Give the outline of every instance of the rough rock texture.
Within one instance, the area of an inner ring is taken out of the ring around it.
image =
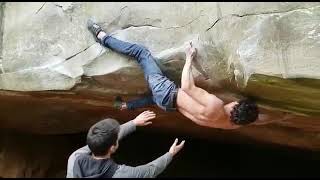
[[[0,176],[8,178],[19,178],[23,177],[27,178],[34,177],[38,178],[43,177],[57,177],[62,178],[66,176],[66,165],[68,157],[73,150],[80,147],[80,146],[76,144],[82,144],[84,137],[79,138],[79,135],[72,136],[68,136],[58,135],[48,136],[28,135],[20,133],[4,132],[2,130],[0,140],[1,143],[0,148]]]
[[[1,42],[0,106],[2,110],[0,114],[1,128],[12,129],[41,134],[66,134],[85,131],[94,123],[107,116],[116,118],[124,122],[137,115],[140,111],[130,112],[121,112],[113,110],[111,103],[115,95],[121,95],[127,98],[135,98],[147,92],[147,87],[138,64],[132,59],[114,52],[96,43],[86,27],[86,22],[89,17],[94,17],[108,32],[123,40],[144,44],[158,59],[162,69],[169,77],[179,83],[184,57],[182,45],[191,39],[198,49],[197,68],[194,72],[197,77],[197,84],[211,92],[216,94],[227,102],[248,95],[256,97],[262,110],[276,115],[282,111],[295,114],[296,118],[261,126],[250,126],[232,131],[225,131],[200,127],[177,113],[166,113],[157,109],[158,117],[152,128],[177,131],[208,137],[233,140],[239,138],[256,140],[261,142],[282,144],[297,147],[319,150],[320,146],[320,75],[318,58],[320,54],[320,3],[316,2],[269,2],[243,3],[209,2],[198,3],[194,2],[183,3],[163,2],[154,3],[122,2],[95,3],[77,2],[31,2],[25,3],[10,2],[1,4]],[[210,79],[204,80],[202,75],[207,75]],[[172,57],[171,52],[181,52]]]
[[[142,44],[149,48],[155,56],[159,58],[164,71],[168,71],[169,76],[178,82],[183,62],[166,56],[170,51],[178,48],[189,40],[194,40],[199,50],[198,62],[211,79],[208,83],[226,89],[230,84],[237,87],[232,87],[230,91],[242,92],[259,98],[262,104],[270,107],[308,115],[320,115],[319,80],[320,76],[318,59],[319,55],[319,8],[319,3],[220,3],[193,3],[86,3],[82,2],[74,3],[36,2],[32,3],[5,3],[3,15],[2,56],[2,73],[0,77],[0,88],[4,90],[27,91],[62,90],[68,90],[79,85],[85,77],[90,77],[90,84],[94,84],[93,79],[98,82],[106,80],[96,77],[102,75],[114,76],[118,71],[127,71],[120,77],[125,79],[129,76],[142,76],[135,61],[115,53],[95,43],[91,35],[86,28],[86,20],[90,17],[94,17],[108,32],[121,39]],[[94,87],[96,91],[100,90],[105,93],[123,93],[138,94],[147,91],[139,87],[133,90],[133,84],[145,84],[141,77],[139,83],[131,81],[128,85],[122,78],[117,84],[127,84],[128,89],[119,88],[115,85]],[[264,93],[257,93],[261,86],[265,87]],[[275,91],[286,95],[279,97]]]

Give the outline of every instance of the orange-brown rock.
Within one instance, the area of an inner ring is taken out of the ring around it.
[[[89,91],[85,92],[31,92],[6,92],[2,91],[0,97],[2,113],[0,114],[1,124],[0,128],[10,129],[22,132],[40,134],[69,134],[81,132],[86,132],[91,125],[98,121],[108,117],[114,118],[123,123],[132,119],[141,112],[147,109],[151,109],[157,113],[157,117],[149,128],[153,130],[158,130],[172,132],[180,132],[189,135],[228,141],[232,142],[247,141],[278,144],[283,145],[314,150],[320,150],[320,122],[318,118],[297,116],[294,118],[265,125],[252,125],[235,130],[224,130],[208,128],[197,125],[177,112],[165,112],[155,107],[142,109],[134,111],[120,111],[113,108],[111,103],[114,97],[110,96],[100,96]],[[133,97],[125,97],[128,99]],[[278,112],[270,112],[274,114]]]
[[[192,40],[198,51],[195,67],[193,72],[198,85],[222,98],[226,102],[246,96],[254,97],[262,110],[276,117],[283,112],[293,113],[295,117],[284,121],[277,121],[270,124],[257,126],[252,125],[235,130],[223,130],[200,127],[176,112],[169,113],[153,108],[158,114],[151,129],[180,132],[191,135],[230,141],[253,141],[279,144],[315,150],[320,150],[320,102],[319,45],[320,2],[225,3],[221,2],[165,3],[97,2],[31,2],[27,3],[5,2],[0,5],[0,128],[35,134],[71,134],[86,131],[92,124],[106,117],[112,117],[122,122],[130,120],[143,110],[131,111],[118,111],[112,108],[112,101],[117,94],[127,99],[136,98],[147,92],[147,87],[141,70],[135,60],[114,52],[96,43],[85,25],[88,17],[94,17],[108,33],[119,39],[141,44],[148,48],[157,59],[161,68],[168,77],[179,84],[184,58],[182,46],[185,42]],[[205,73],[210,80],[201,79]],[[169,56],[176,51],[178,56]]]

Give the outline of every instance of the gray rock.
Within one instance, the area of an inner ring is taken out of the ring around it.
[[[95,18],[107,32],[120,39],[141,44],[149,48],[153,55],[158,58],[162,69],[171,78],[179,84],[181,71],[184,60],[182,45],[192,39],[198,50],[198,54],[195,75],[200,76],[206,75],[211,79],[205,82],[212,87],[207,91],[213,91],[217,88],[225,89],[227,93],[233,92],[239,95],[249,95],[257,98],[260,105],[270,109],[276,109],[306,115],[320,115],[320,101],[319,82],[320,74],[319,67],[320,25],[320,3],[316,2],[259,2],[253,3],[203,2],[169,3],[163,2],[151,3],[123,2],[100,2],[96,3],[82,2],[37,2],[29,3],[10,2],[2,4],[1,38],[2,42],[1,53],[1,59],[0,90],[29,91],[62,90],[78,89],[84,82],[83,77],[101,80],[98,76],[113,76],[120,71],[129,71],[128,76],[142,76],[138,65],[133,59],[116,53],[96,43],[86,27],[86,22],[89,17]],[[111,92],[140,94],[145,93],[147,89],[132,89],[137,83],[144,84],[143,78],[139,78],[139,82],[128,82],[127,89],[101,86],[92,90],[107,93]],[[168,56],[172,52],[178,52],[177,56]],[[284,91],[280,98],[276,91]],[[117,83],[126,83],[120,79]],[[312,92],[312,96],[308,96],[308,92]],[[266,92],[261,94],[260,89]]]

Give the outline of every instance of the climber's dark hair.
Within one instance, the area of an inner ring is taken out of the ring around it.
[[[116,120],[109,118],[98,122],[91,127],[88,132],[87,137],[87,144],[94,155],[99,156],[107,155],[106,154],[108,150],[112,145],[116,145],[118,138],[118,134],[120,129],[120,125]]]
[[[259,113],[258,107],[254,100],[250,99],[245,99],[241,100],[234,106],[232,111],[231,112],[231,116],[230,118],[233,123],[239,125],[246,125],[253,122],[257,120]]]

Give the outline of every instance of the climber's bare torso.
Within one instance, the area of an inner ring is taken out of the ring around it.
[[[238,102],[234,101],[225,105],[223,101],[216,96],[209,93],[203,89],[196,86],[194,82],[192,71],[192,62],[196,53],[196,49],[193,47],[191,42],[187,46],[185,51],[186,57],[186,61],[182,72],[181,81],[181,87],[178,91],[176,103],[178,111],[186,117],[194,122],[199,125],[208,127],[224,129],[236,129],[242,126],[232,123],[230,118],[232,109]],[[260,125],[265,124],[276,121],[285,120],[294,117],[287,113],[283,113],[282,115],[278,115],[274,116],[265,114],[259,114],[257,121],[251,124]]]
[[[230,111],[237,102],[234,102],[224,105],[223,101],[214,95],[209,93],[203,89],[196,86],[194,82],[192,71],[192,62],[196,53],[196,49],[193,47],[191,42],[185,46],[187,46],[185,51],[186,55],[186,61],[182,72],[181,81],[181,87],[178,91],[176,104],[178,111],[191,120],[197,124],[203,126],[226,129],[234,129],[240,127],[240,126],[231,123],[230,118]]]
[[[215,128],[230,129],[234,129],[240,127],[240,126],[231,123],[228,113],[228,109],[232,107],[235,103],[235,102],[228,104],[225,106],[222,100],[218,98],[214,95],[209,93],[202,89],[197,87],[193,87],[192,89],[188,90],[183,89],[179,89],[177,97],[177,107],[178,111],[188,118],[194,122],[199,125],[204,126]]]

